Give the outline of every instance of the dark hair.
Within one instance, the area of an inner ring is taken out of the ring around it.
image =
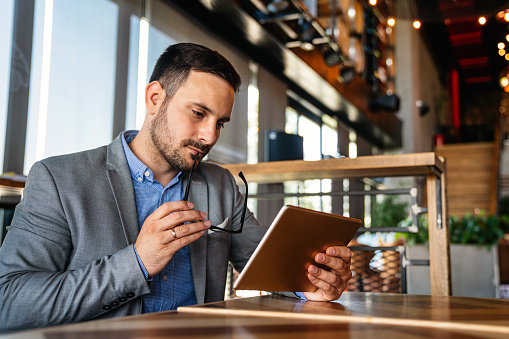
[[[191,71],[196,71],[209,73],[220,77],[227,81],[233,88],[235,92],[239,91],[241,83],[241,78],[232,65],[228,60],[216,51],[214,51],[204,46],[192,43],[180,43],[178,44],[170,45],[159,58],[150,77],[150,82],[158,81],[165,90],[167,96],[166,100],[171,98],[187,79]]]

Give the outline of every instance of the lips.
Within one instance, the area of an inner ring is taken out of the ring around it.
[[[203,157],[205,154],[202,152],[194,148],[188,146],[188,147],[195,156],[199,156]]]
[[[206,155],[207,155],[210,149],[208,145],[201,143],[191,139],[186,139],[182,141],[182,146],[189,149],[190,150],[192,154],[192,158],[198,157],[202,158]]]

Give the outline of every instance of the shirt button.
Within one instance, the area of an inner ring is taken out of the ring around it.
[[[144,181],[143,180],[143,178],[142,177],[138,177],[137,181],[138,180],[140,182]]]
[[[150,172],[149,171],[145,171],[144,174],[147,178],[148,177],[150,176]]]
[[[166,281],[167,279],[167,275],[163,275],[163,280]]]

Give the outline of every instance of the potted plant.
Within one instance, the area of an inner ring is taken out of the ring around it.
[[[449,218],[452,288],[453,295],[460,296],[483,297],[499,297],[499,274],[497,244],[504,234],[501,224],[501,217],[486,214],[483,210],[478,213],[469,213],[461,217],[453,216]],[[422,215],[418,233],[405,234],[401,236],[406,239],[408,259],[429,259],[429,254],[427,246],[428,232],[426,216]],[[408,292],[415,294],[429,294],[429,267],[408,267]]]

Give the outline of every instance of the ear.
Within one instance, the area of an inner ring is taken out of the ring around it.
[[[155,115],[164,101],[166,93],[165,92],[161,85],[158,81],[153,81],[146,86],[145,91],[145,103],[148,115],[149,114]]]

